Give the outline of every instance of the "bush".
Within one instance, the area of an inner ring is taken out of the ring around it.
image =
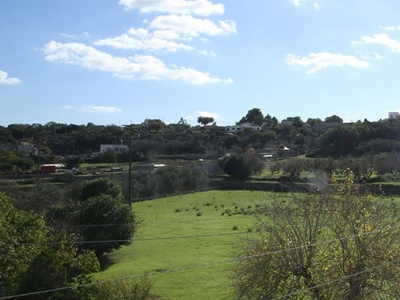
[[[291,201],[285,203],[277,197],[268,208],[266,219],[260,212],[257,216],[261,230],[257,237],[246,240],[243,251],[239,256],[239,265],[235,268],[234,289],[236,299],[265,299],[290,298],[295,295],[295,299],[392,299],[392,296],[400,294],[400,287],[395,283],[400,281],[400,266],[397,259],[400,255],[400,219],[397,214],[398,204],[392,202],[393,208],[382,199],[374,199],[370,194],[361,193],[353,183],[354,175],[349,170],[343,183],[338,185],[335,191],[327,191],[323,193],[302,195],[294,194]]]
[[[74,223],[77,225],[85,224],[85,227],[77,227],[80,229],[78,232],[86,242],[97,241],[93,243],[88,243],[82,244],[82,248],[93,250],[98,258],[106,253],[119,248],[123,245],[127,245],[131,243],[136,227],[135,218],[131,210],[127,204],[123,204],[120,200],[109,195],[102,195],[90,198],[83,202],[75,214]],[[98,241],[108,241],[104,244]]]
[[[117,182],[113,181],[108,178],[100,178],[88,181],[82,186],[81,200],[84,201],[92,197],[101,196],[99,195],[103,194],[109,195],[114,198],[121,199],[122,197],[122,188]]]
[[[246,179],[257,173],[261,173],[263,168],[263,164],[260,159],[254,156],[246,154],[247,155],[241,154],[235,154],[226,156],[218,162],[220,166],[224,171],[225,173],[234,178],[239,179]]]
[[[96,285],[92,287],[91,295],[90,300],[101,300],[105,299],[110,300],[118,300],[122,299],[127,300],[144,300],[151,299],[150,293],[152,286],[149,280],[145,276],[139,281],[133,281],[123,280],[112,282],[106,282],[102,283],[100,282]]]

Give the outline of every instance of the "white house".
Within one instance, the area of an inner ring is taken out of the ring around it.
[[[30,155],[28,154],[33,153],[37,152],[36,148],[31,143],[27,142],[18,142],[17,145],[17,150],[24,153],[26,155]]]
[[[400,113],[398,112],[389,112],[388,115],[389,115],[389,119],[394,119],[400,117]]]
[[[122,153],[127,150],[128,150],[128,146],[127,145],[119,144],[104,144],[100,145],[100,153],[103,153],[109,150],[111,150],[115,153],[121,154]]]
[[[226,132],[229,133],[238,133],[242,132],[247,128],[253,129],[255,131],[260,131],[262,130],[262,126],[252,124],[248,123],[242,123],[244,124],[240,124],[232,126],[227,126],[226,128]]]

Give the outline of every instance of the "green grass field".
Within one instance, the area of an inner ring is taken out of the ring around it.
[[[248,234],[256,233],[255,218],[248,213],[260,205],[267,203],[275,194],[262,192],[240,191],[209,191],[136,203],[132,205],[137,217],[143,221],[132,245],[125,247],[114,253],[115,263],[104,271],[96,275],[96,279],[109,279],[146,274],[154,286],[153,293],[161,299],[229,299],[230,276],[234,263],[225,261],[233,259],[236,251]],[[287,197],[285,194],[278,197]],[[207,265],[217,262],[213,265]]]

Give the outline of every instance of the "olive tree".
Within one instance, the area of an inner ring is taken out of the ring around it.
[[[123,246],[131,243],[136,227],[135,219],[134,215],[127,204],[123,204],[120,199],[102,193],[100,196],[90,198],[83,202],[75,215],[74,223],[77,225],[78,231],[85,243],[80,246],[83,248],[95,251],[96,256],[100,258],[104,254],[110,252]],[[84,223],[86,226],[79,226]]]
[[[81,200],[84,201],[92,197],[100,196],[102,194],[110,195],[114,198],[122,198],[122,189],[120,185],[115,181],[111,180],[105,177],[104,178],[100,178],[88,181],[83,185],[81,195]]]
[[[218,161],[219,165],[223,170],[227,174],[233,178],[240,179],[246,179],[250,177],[254,174],[260,174],[262,171],[264,166],[261,160],[253,155],[245,154],[232,154],[223,158]]]
[[[234,275],[234,292],[237,299],[372,299],[395,299],[400,292],[399,282],[400,278],[400,240],[399,221],[395,207],[391,207],[368,194],[360,192],[352,183],[352,179],[348,177],[345,182],[335,191],[311,194],[294,194],[292,201],[274,201],[264,209],[263,216],[259,215],[260,232],[257,238],[248,238],[242,252],[238,258],[239,262]]]

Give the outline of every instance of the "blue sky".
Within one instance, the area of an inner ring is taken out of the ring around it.
[[[389,111],[400,111],[400,78],[398,71],[400,64],[400,0],[248,0],[244,1],[172,0],[34,0],[0,0],[0,124],[54,122],[81,124],[118,124],[141,123],[147,118],[160,119],[167,123],[177,123],[182,116],[192,125],[196,125],[198,116],[213,116],[219,125],[232,125],[253,108],[260,108],[265,115],[269,114],[281,120],[287,117],[299,116],[305,120],[310,117],[323,119],[336,113],[346,121],[367,120],[374,121],[386,118]]]

